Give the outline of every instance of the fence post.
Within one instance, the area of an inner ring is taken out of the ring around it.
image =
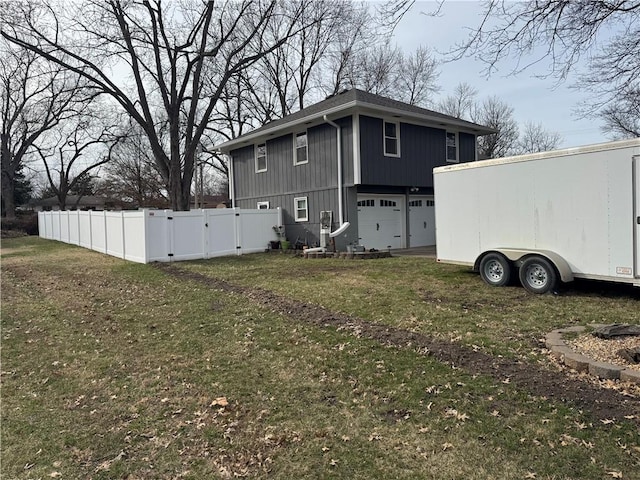
[[[148,263],[147,248],[147,210],[142,208],[142,237],[143,235],[142,242],[143,252],[142,256],[144,265]]]
[[[57,212],[58,230],[58,237],[56,240],[60,241],[62,240],[61,229],[61,211],[59,211]]]
[[[107,227],[107,222],[106,211],[102,211],[103,216],[103,220],[104,240],[104,253],[107,254],[108,249],[107,240],[108,242]]]
[[[93,250],[93,244],[92,225],[92,212],[93,211],[89,210],[89,248]]]
[[[122,248],[122,258],[126,260],[126,242],[125,229],[124,212],[120,210],[121,224],[121,228]]]
[[[71,212],[67,210],[66,212],[67,222],[67,242],[65,242],[69,244],[71,243],[70,232],[70,214]]]
[[[208,210],[204,209],[201,209],[202,217],[201,227],[202,229],[202,240],[203,252],[202,259],[209,259],[209,249],[208,240],[209,236],[208,233],[209,223],[210,225],[209,219]]]
[[[234,207],[233,209],[234,219],[234,231],[236,250],[236,255],[238,256],[242,255],[242,247],[241,249],[243,237],[241,210]]]

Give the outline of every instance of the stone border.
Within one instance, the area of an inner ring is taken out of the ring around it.
[[[576,352],[566,345],[562,337],[563,334],[570,333],[581,333],[585,331],[587,327],[579,326],[574,326],[554,330],[546,335],[545,340],[545,344],[553,356],[558,359],[570,368],[579,372],[584,372],[602,379],[617,379],[624,381],[640,384],[640,371],[628,369],[617,365],[597,361],[589,357]],[[590,326],[596,328],[600,326],[595,324]]]

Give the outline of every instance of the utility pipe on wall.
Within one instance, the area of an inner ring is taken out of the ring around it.
[[[337,173],[338,193],[339,221],[340,225],[337,230],[329,234],[330,237],[334,237],[339,235],[349,227],[349,222],[344,223],[343,218],[343,199],[342,168],[341,127],[336,123],[328,119],[327,115],[323,116],[325,122],[337,129]]]

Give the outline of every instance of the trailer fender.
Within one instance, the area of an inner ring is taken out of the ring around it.
[[[520,267],[522,263],[528,256],[537,255],[544,257],[552,263],[556,269],[562,281],[566,283],[574,280],[574,275],[568,263],[563,257],[552,251],[544,250],[523,249],[509,248],[496,248],[482,253],[476,260],[474,266],[474,270],[478,270],[481,261],[483,257],[490,253],[500,253],[515,264],[515,266]]]

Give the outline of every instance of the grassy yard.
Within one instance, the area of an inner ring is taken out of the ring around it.
[[[331,312],[448,341],[558,375],[538,341],[551,328],[591,323],[638,322],[639,302],[634,290],[579,286],[560,295],[532,296],[520,288],[490,289],[466,269],[417,258],[396,258],[365,261],[307,260],[281,255],[257,255],[181,263],[176,268],[237,286],[237,290],[213,287],[152,266],[134,264],[72,246],[31,237],[2,241],[2,472],[2,479],[68,478],[143,479],[262,477],[275,478],[565,479],[640,478],[638,400],[616,391],[621,403],[631,401],[627,417],[602,419],[557,397],[530,391],[505,378],[454,368],[414,349],[390,347],[347,329],[319,326],[255,300],[248,290],[275,292],[286,300],[320,306]]]

